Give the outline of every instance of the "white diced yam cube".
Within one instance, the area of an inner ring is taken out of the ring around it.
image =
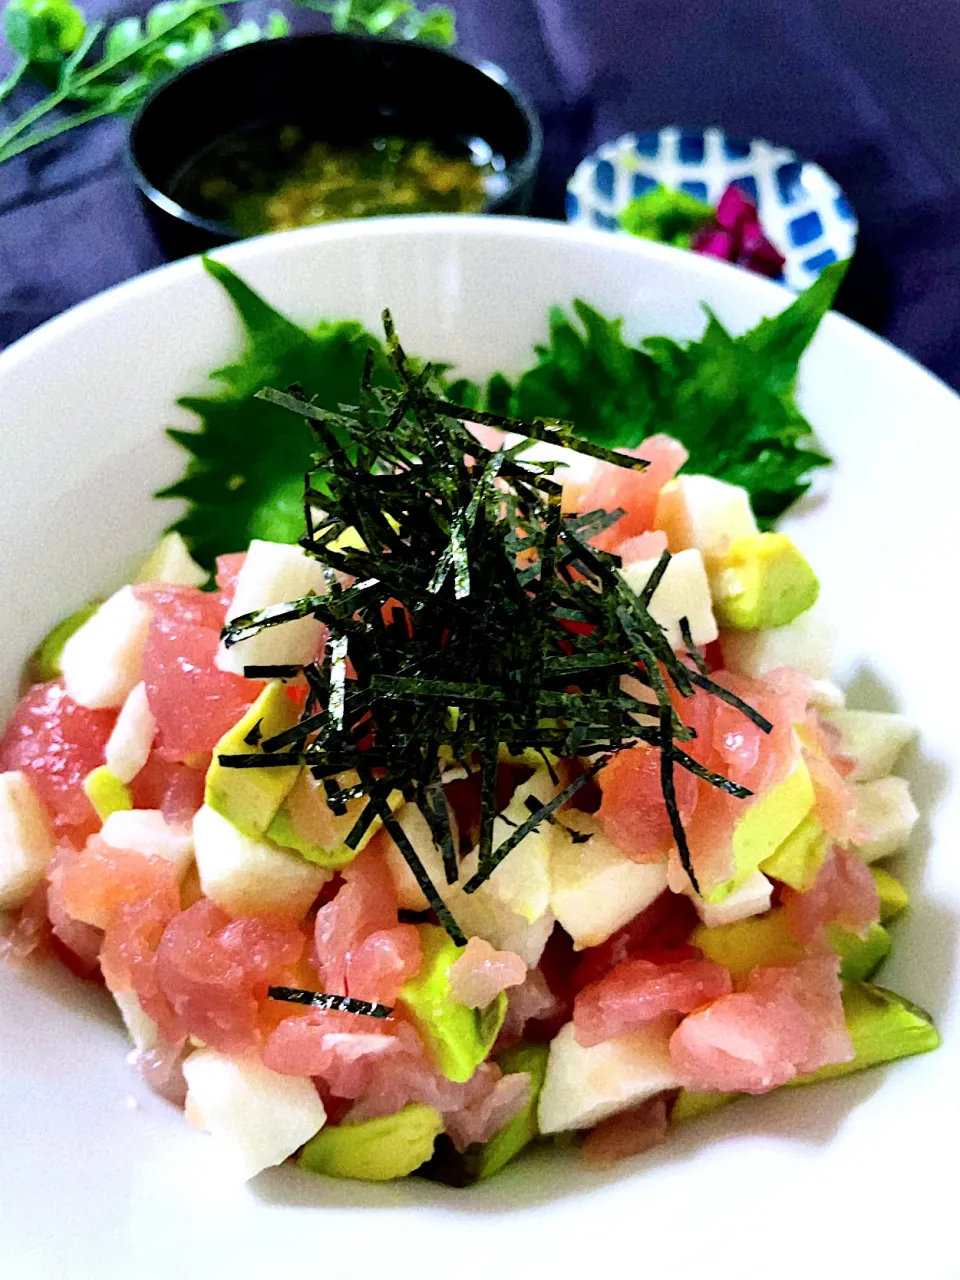
[[[551,879],[550,905],[556,918],[573,940],[575,950],[599,945],[658,898],[667,889],[667,862],[641,864],[632,860],[600,834],[577,844],[563,827],[553,826],[549,828],[551,841],[550,875]]]
[[[694,645],[704,646],[717,639],[718,630],[713,612],[709,584],[701,552],[688,548],[673,555],[660,582],[654,592],[649,605],[650,614],[665,630],[669,644],[676,651],[686,646],[680,627],[681,620],[686,617]],[[657,566],[659,560],[643,560],[626,566],[622,572],[631,589],[639,596]]]
[[[758,528],[746,489],[709,476],[682,474],[665,486],[659,497],[656,521],[656,527],[667,533],[669,546],[672,551],[694,548],[704,554],[724,550],[732,540],[758,533]]]
[[[443,893],[445,882],[441,851],[435,844],[430,827],[418,806],[412,803],[404,803],[394,816],[410,842],[432,883]],[[377,837],[381,842],[383,855],[395,884],[400,909],[419,911],[426,910],[429,905],[420,887],[402,854],[390,836],[384,833]]]
[[[141,681],[131,691],[123,705],[105,748],[105,760],[107,769],[124,783],[130,783],[147,762],[157,730],[157,723],[148,702],[145,684]]]
[[[104,602],[96,612],[67,640],[61,655],[60,664],[67,694],[81,705],[93,709],[120,708],[140,679],[143,652],[151,617],[151,609],[136,598],[131,586],[125,586]]]
[[[550,854],[549,823],[541,821],[509,854],[491,875],[487,883],[491,895],[532,924],[548,911],[550,892]],[[518,787],[502,815],[495,819],[493,837],[494,851],[511,838],[518,827],[530,819],[532,811],[527,802],[539,807],[554,798],[561,788],[550,779],[546,768],[538,770],[525,782]]]
[[[670,1063],[669,1040],[679,1020],[673,1015],[666,1015],[631,1033],[588,1048],[578,1045],[572,1022],[565,1025],[551,1043],[545,1079],[538,1106],[540,1132],[545,1134],[588,1128],[610,1115],[638,1105],[646,1099],[679,1084]]]
[[[467,934],[481,937],[499,950],[512,951],[522,957],[529,968],[535,966],[539,960],[555,922],[551,912],[545,911],[534,921],[508,906],[493,893],[489,882],[470,895],[464,893],[463,886],[477,869],[478,860],[476,850],[462,860],[458,882],[450,887],[446,883],[441,851],[434,842],[429,826],[416,805],[406,803],[397,811],[396,818],[405,832],[427,873],[457,922]],[[412,873],[392,839],[386,834],[377,837],[397,890],[399,904],[403,909],[424,910],[428,904]]]
[[[906,746],[916,738],[916,729],[906,717],[898,714],[842,709],[826,713],[824,718],[841,733],[839,751],[856,760],[856,768],[850,775],[850,780],[856,782],[869,782],[883,778],[891,773],[899,756]]]
[[[182,877],[193,862],[194,846],[192,829],[188,826],[170,825],[160,810],[134,810],[113,811],[105,820],[100,834],[105,843],[115,848],[131,850],[149,856],[164,858],[174,866],[178,879]]]
[[[280,1164],[320,1130],[327,1119],[324,1106],[311,1079],[274,1073],[255,1058],[232,1059],[207,1047],[193,1052],[182,1066],[188,1087],[186,1111],[191,1122],[210,1132],[236,1176],[246,1181],[265,1168]]]
[[[862,859],[869,863],[896,853],[906,845],[919,816],[919,812],[911,796],[908,784],[904,778],[891,776],[873,781],[853,784],[856,795],[856,820],[867,832],[867,839],[854,849]]]
[[[253,540],[237,579],[235,594],[226,615],[227,622],[243,615],[310,595],[325,594],[327,585],[322,565],[297,546]],[[216,661],[219,669],[242,675],[245,665],[304,664],[316,658],[324,626],[313,617],[306,617],[264,629],[259,633],[228,648],[221,644]]]
[[[121,1015],[126,1030],[137,1054],[143,1054],[155,1047],[159,1040],[159,1032],[156,1022],[144,1011],[136,993],[132,991],[112,992]]]
[[[23,771],[0,772],[0,910],[10,910],[19,907],[43,878],[48,864],[55,850],[56,844],[50,817]]]
[[[203,893],[233,917],[274,911],[299,919],[304,916],[322,887],[333,876],[331,871],[309,862],[298,855],[244,835],[227,819],[206,804],[195,814],[193,825],[195,857]]]
[[[835,631],[815,607],[801,614],[792,622],[782,627],[756,631],[725,630],[721,638],[725,667],[754,678],[761,678],[779,667],[792,667],[814,680],[828,680],[832,670]]]
[[[695,907],[704,925],[713,928],[765,913],[771,906],[772,882],[758,869],[720,903],[711,904],[698,896],[694,896]]]

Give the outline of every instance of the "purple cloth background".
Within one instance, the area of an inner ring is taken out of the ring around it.
[[[736,134],[769,137],[821,162],[849,192],[862,222],[857,256],[840,301],[843,310],[882,333],[959,389],[960,379],[960,185],[960,6],[950,0],[732,0],[455,0],[463,54],[496,60],[528,90],[542,114],[547,144],[534,213],[561,217],[563,185],[580,157],[598,143],[631,129],[718,123]],[[163,260],[125,167],[123,122],[110,121],[87,127],[0,167],[0,345],[8,343],[63,309]],[[89,0],[88,16],[124,15],[135,9]],[[323,27],[325,19],[296,13],[294,27]],[[261,14],[267,5],[257,2],[248,11]]]

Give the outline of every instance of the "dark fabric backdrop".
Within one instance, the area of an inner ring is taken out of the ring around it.
[[[630,129],[717,123],[740,135],[769,137],[821,162],[844,185],[861,217],[858,254],[841,300],[842,309],[882,333],[960,389],[960,220],[960,6],[951,0],[716,0],[456,0],[462,53],[496,60],[528,89],[542,115],[547,143],[534,213],[561,217],[563,185],[579,158],[596,144]],[[124,165],[124,123],[110,120],[71,134],[0,167],[0,346],[95,292],[163,261]],[[89,0],[88,16],[128,14],[131,8]],[[325,19],[297,13],[294,28],[323,27]]]

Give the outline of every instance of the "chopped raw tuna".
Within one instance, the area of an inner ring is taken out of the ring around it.
[[[382,1020],[336,1011],[311,1009],[304,1013],[284,1018],[269,1036],[263,1054],[265,1064],[273,1070],[290,1075],[321,1077],[334,1095],[346,1098],[357,1098],[372,1083],[374,1062],[383,1056],[398,1054],[403,1050],[403,1042],[395,1036],[396,1024],[392,1019]]]
[[[48,873],[52,895],[72,918],[101,929],[106,928],[114,911],[176,888],[175,870],[168,860],[114,847],[105,843],[99,836],[92,836],[81,851],[61,850]]]
[[[578,992],[601,978],[615,966],[630,957],[642,958],[657,963],[670,963],[686,959],[698,959],[700,953],[686,942],[699,919],[690,898],[670,893],[664,893],[602,944],[582,951],[570,978],[572,992]]]
[[[513,952],[496,950],[490,943],[475,935],[469,939],[465,951],[451,967],[448,976],[450,992],[454,1000],[469,1007],[480,1008],[487,1006],[504,989],[517,987],[525,981],[527,970],[524,961]]]
[[[194,767],[165,760],[154,750],[131,784],[131,790],[134,808],[161,811],[167,821],[173,824],[189,823],[203,802],[207,762],[206,757]]]
[[[501,1050],[516,1044],[524,1037],[529,1022],[558,1024],[566,1020],[567,1002],[561,1000],[554,994],[540,969],[528,970],[524,982],[509,989],[507,1013],[497,1043],[497,1049]]]
[[[175,881],[151,897],[115,910],[108,923],[100,955],[100,966],[107,985],[115,993],[132,991],[137,997],[144,1012],[157,1024],[162,1044],[158,1049],[158,1064],[154,1078],[151,1065],[142,1072],[152,1086],[164,1078],[165,1047],[178,1045],[185,1039],[185,1031],[167,998],[160,989],[157,977],[156,952],[167,925],[179,913],[180,902]]]
[[[75,917],[67,906],[59,877],[62,871],[76,860],[78,855],[70,846],[62,845],[47,868],[46,908],[51,928],[51,944],[70,970],[82,977],[91,978],[97,974],[100,951],[104,936],[102,929]]]
[[[80,706],[67,695],[60,680],[33,686],[22,698],[0,743],[0,772],[22,770],[28,774],[39,797],[52,813],[57,831],[71,832],[80,826],[79,841],[99,825],[92,807],[81,786],[86,775],[103,763],[105,746],[118,715],[115,710],[91,710]]]
[[[5,960],[17,964],[40,958],[45,954],[50,944],[51,926],[47,909],[47,882],[41,882],[32,892],[24,903],[16,917],[6,917],[0,926],[0,961]]]
[[[855,1055],[844,1020],[836,955],[810,957],[793,966],[757,968],[748,975],[742,990],[721,997],[712,1004],[686,1017],[670,1039],[671,1062],[683,1087],[695,1090],[763,1093],[823,1065],[850,1061]]]
[[[661,757],[658,748],[641,744],[616,754],[598,776],[602,795],[598,817],[608,838],[636,862],[656,862],[664,858],[674,842],[673,832],[661,788]],[[692,816],[697,803],[697,781],[689,772],[678,769],[675,773],[675,789],[681,820],[686,824]]]
[[[667,1013],[689,1013],[732,991],[732,983],[728,970],[708,960],[685,960],[669,965],[655,964],[643,959],[625,960],[599,981],[585,988],[576,996],[573,1021],[578,1044],[587,1047],[624,1035]]]
[[[793,724],[798,712],[798,685],[785,679],[779,686],[721,670],[713,675],[714,681],[741,698],[772,722],[773,730],[767,734],[736,708],[702,689],[687,698],[674,697],[674,707],[683,722],[695,731],[696,737],[683,748],[697,762],[748,788],[758,798],[787,775],[795,760],[796,752]],[[658,860],[674,847],[674,838],[662,792],[660,751],[640,744],[616,755],[598,777],[603,798],[597,814],[609,839],[631,858],[642,862]],[[703,888],[711,889],[732,875],[732,833],[748,802],[732,797],[677,766],[674,771],[675,794],[695,870]]]
[[[260,1039],[258,1023],[259,1006],[272,982],[283,985],[288,971],[298,963],[306,942],[303,932],[287,917],[246,917],[235,920],[204,898],[174,918],[166,928],[157,950],[157,983],[186,1031],[223,1053],[238,1053],[256,1047]]]
[[[530,1096],[531,1076],[525,1072],[515,1072],[493,1080],[483,1079],[484,1089],[476,1091],[476,1096],[469,1098],[461,1108],[448,1110],[444,1114],[446,1132],[460,1152],[472,1145],[486,1143],[526,1105]]]
[[[211,751],[219,739],[240,719],[262,688],[261,684],[218,669],[215,664],[225,607],[220,596],[189,587],[136,587],[137,596],[151,604],[153,614],[144,652],[142,671],[149,704],[158,725],[157,754],[166,761],[185,761]]]
[[[587,1164],[595,1168],[609,1168],[621,1160],[643,1153],[663,1143],[668,1134],[667,1096],[658,1094],[632,1109],[618,1113],[600,1122],[588,1134],[582,1148],[582,1157]]]
[[[346,961],[346,983],[348,995],[359,999],[392,1006],[401,987],[418,973],[422,959],[419,935],[414,925],[401,924],[389,929],[378,930],[367,936],[361,944],[348,953]]]
[[[815,939],[824,925],[837,924],[849,931],[863,936],[879,921],[880,903],[875,881],[869,868],[858,856],[836,847],[830,857],[824,862],[812,887],[802,894],[786,887],[782,893],[782,902],[789,930],[798,941],[808,943]]]
[[[316,960],[324,990],[336,994],[348,994],[349,957],[373,934],[380,931],[394,931],[397,926],[397,895],[389,869],[374,843],[356,857],[341,873],[344,882],[334,898],[317,912],[315,927]],[[357,976],[369,972],[369,959],[361,962],[358,956]]]
[[[860,834],[855,820],[856,794],[851,785],[837,767],[838,761],[818,751],[804,751],[804,760],[809,770],[815,793],[814,813],[826,833],[835,840],[844,841],[856,839]]]
[[[618,451],[633,457],[646,459],[650,465],[643,471],[633,471],[610,463],[598,462],[584,480],[568,479],[564,485],[563,502],[565,510],[583,513],[598,509],[610,511],[620,508],[626,513],[608,529],[590,540],[599,549],[618,553],[620,545],[653,529],[659,491],[676,473],[688,457],[686,449],[676,441],[664,435],[654,435],[643,441],[637,448]]]

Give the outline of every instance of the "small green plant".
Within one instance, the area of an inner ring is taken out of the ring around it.
[[[221,0],[216,5],[200,0],[162,0],[144,18],[128,17],[109,25],[99,22],[88,24],[81,10],[69,0],[10,0],[3,10],[3,32],[15,58],[11,72],[0,84],[0,103],[11,96],[22,82],[31,79],[47,87],[48,93],[0,130],[0,162],[102,117],[133,112],[161,79],[215,51],[289,34],[289,22],[282,12],[272,10],[262,25],[249,18],[231,26],[225,10],[238,0]],[[295,0],[301,7],[329,14],[334,30],[396,37],[449,46],[455,39],[455,21],[452,11],[436,5],[421,12],[410,0]]]

